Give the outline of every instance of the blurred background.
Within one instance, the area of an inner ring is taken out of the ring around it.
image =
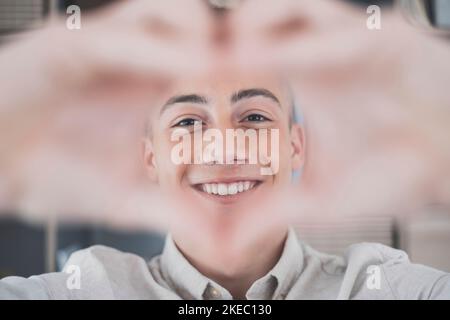
[[[96,244],[101,244],[113,247],[123,251],[132,252],[148,259],[160,253],[164,243],[164,234],[137,232],[127,232],[109,229],[101,226],[72,225],[61,225],[52,220],[43,226],[32,225],[10,218],[0,218],[0,278],[11,275],[26,276],[60,270],[72,252]],[[339,255],[350,244],[361,242],[376,242],[407,251],[413,262],[425,264],[445,271],[450,272],[450,214],[439,207],[430,206],[414,217],[403,214],[401,219],[387,216],[366,216],[352,219],[346,218],[337,223],[314,225],[294,225],[300,238],[318,250]],[[19,38],[22,33],[33,28],[39,28],[45,20],[57,15],[64,15],[68,6],[74,4],[80,6],[82,14],[112,2],[115,0],[81,0],[77,1],[55,0],[0,0],[0,47],[7,42]],[[421,1],[421,6],[414,6],[415,10],[424,10],[429,25],[450,28],[450,0]],[[392,1],[361,1],[353,0],[354,5],[365,5],[376,4],[384,7],[393,6]],[[416,0],[404,0],[402,5],[413,6]],[[225,1],[211,1],[218,5]]]

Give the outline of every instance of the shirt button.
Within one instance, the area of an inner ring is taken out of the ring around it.
[[[213,288],[210,290],[210,292],[213,298],[218,298],[220,297],[220,293],[217,289]]]

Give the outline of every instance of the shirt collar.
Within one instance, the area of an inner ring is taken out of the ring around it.
[[[162,273],[168,282],[170,287],[174,290],[184,299],[194,299],[199,300],[203,299],[203,294],[207,287],[210,280],[204,276],[191,265],[176,246],[170,234],[168,234],[166,238],[165,245],[161,257],[161,261]]]
[[[169,286],[179,294],[184,299],[212,299],[216,298],[225,299],[232,299],[229,292],[218,284],[204,276],[190,264],[176,246],[170,234],[168,234],[166,238],[165,246],[161,256],[161,261],[162,273],[168,282]],[[284,299],[295,281],[300,276],[303,266],[303,255],[302,250],[294,230],[289,228],[281,256],[275,266],[263,277],[254,282],[248,291],[246,295],[248,299]]]
[[[294,229],[292,227],[288,229],[288,233],[280,259],[274,267],[269,273],[272,276],[277,279],[277,286],[273,296],[275,298],[284,298],[300,275],[303,268],[303,254],[302,249]]]

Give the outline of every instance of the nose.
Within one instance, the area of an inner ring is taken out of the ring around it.
[[[216,164],[224,164],[231,165],[236,164],[238,165],[247,163],[246,143],[237,143],[242,140],[239,136],[243,134],[243,130],[235,127],[230,115],[226,114],[227,112],[222,111],[221,117],[215,122],[213,127],[210,127],[203,132],[204,139],[209,140],[207,143],[203,143],[203,164],[211,165]],[[207,148],[210,148],[213,142],[215,145],[214,152],[208,152]],[[213,134],[214,138],[210,139]],[[206,131],[211,130],[210,133]]]

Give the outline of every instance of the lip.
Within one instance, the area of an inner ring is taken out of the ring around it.
[[[248,197],[258,190],[261,185],[264,181],[259,179],[239,178],[229,178],[225,179],[214,179],[193,184],[189,185],[193,190],[202,197],[210,201],[214,201],[215,203],[224,204],[231,204],[235,202],[243,200],[246,197]],[[248,181],[255,182],[255,185],[250,189],[246,191],[237,193],[232,195],[226,195],[226,196],[215,194],[211,194],[203,191],[200,186],[203,184],[225,183],[229,184],[230,183],[240,182],[243,181]]]
[[[248,177],[242,176],[244,177],[235,177],[217,178],[211,179],[199,180],[194,183],[191,183],[191,185],[195,185],[213,183],[231,183],[243,181],[248,181],[261,182],[264,180],[257,178],[252,177]]]

